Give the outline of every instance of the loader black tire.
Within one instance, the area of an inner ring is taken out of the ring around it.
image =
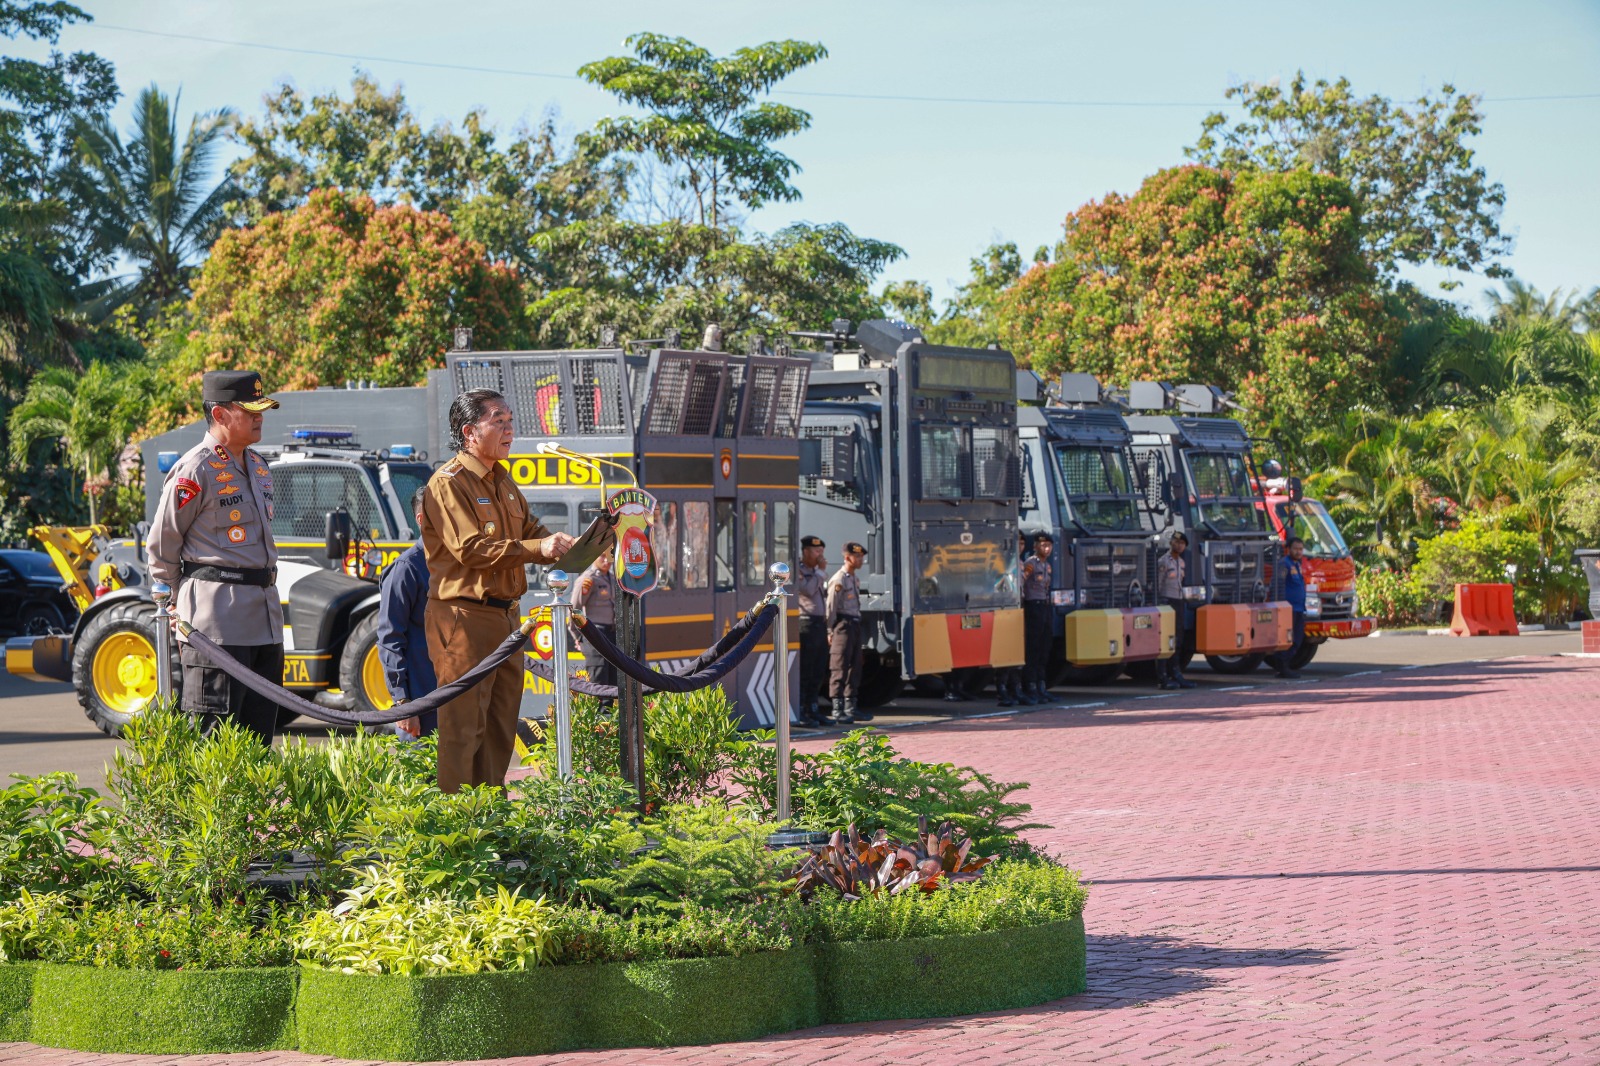
[[[1241,675],[1253,672],[1265,661],[1266,657],[1263,653],[1251,653],[1242,655],[1205,655],[1206,661],[1214,672],[1226,675]]]
[[[352,710],[359,713],[370,714],[389,709],[394,702],[384,680],[384,674],[377,652],[377,635],[378,617],[375,611],[359,621],[349,635],[340,654],[339,675],[340,690],[354,699]]]
[[[112,605],[90,619],[75,644],[72,667],[73,685],[87,718],[103,732],[112,737],[120,736],[124,726],[142,711],[147,701],[155,699],[156,606],[151,602],[130,600]],[[174,696],[180,692],[181,677],[176,636],[170,642],[169,668]]]

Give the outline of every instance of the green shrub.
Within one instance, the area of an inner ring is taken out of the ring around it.
[[[348,973],[415,975],[462,973],[525,969],[552,961],[559,946],[553,931],[555,909],[542,898],[528,899],[501,886],[489,895],[466,901],[420,895],[401,872],[392,866],[372,866],[363,870],[358,886],[345,891],[346,900],[331,911],[319,911],[309,916],[301,929],[298,945],[303,963]]]
[[[1475,524],[1464,524],[1460,529],[1446,532],[1418,544],[1416,561],[1411,574],[1412,583],[1418,595],[1431,602],[1446,603],[1454,600],[1454,585],[1461,583],[1508,583],[1507,564],[1518,567],[1515,596],[1518,618],[1529,618],[1542,612],[1542,583],[1538,582],[1540,552],[1537,538],[1529,533],[1491,529]]]
[[[587,895],[611,909],[624,914],[637,912],[671,914],[692,905],[719,908],[775,897],[791,884],[799,853],[791,850],[771,850],[765,844],[771,829],[714,801],[699,807],[679,806],[664,808],[660,817],[642,822],[627,841],[635,852],[614,871],[581,882]]]
[[[517,794],[493,787],[465,788],[454,794],[441,794],[433,784],[401,781],[381,787],[363,817],[351,829],[348,861],[383,862],[403,871],[408,880],[429,894],[469,900],[500,885],[522,887],[526,893],[564,899],[579,891],[580,881],[609,872],[634,845],[623,842],[633,830],[621,813],[633,806],[634,792],[615,778],[575,779],[565,782],[535,776],[517,782]]]
[[[1000,782],[974,768],[922,762],[898,756],[887,734],[858,729],[843,737],[827,750],[816,754],[795,753],[791,765],[791,809],[795,825],[829,832],[854,823],[865,836],[884,828],[893,839],[906,840],[915,835],[922,817],[936,824],[948,821],[972,839],[975,851],[981,854],[1014,854],[1025,848],[1018,834],[1045,825],[1021,821],[1032,811],[1031,805],[1011,799],[1025,784]],[[766,818],[776,817],[776,753],[766,746],[746,756],[732,774],[747,800]]]
[[[564,907],[557,912],[557,934],[562,946],[556,962],[566,964],[653,961],[669,959],[736,957],[760,952],[788,950],[803,943],[807,926],[805,907],[796,897],[718,909],[688,902],[670,914],[639,912],[627,917],[588,907]]]
[[[62,895],[27,896],[0,907],[0,961],[31,960],[98,967],[151,970],[216,969],[290,965],[294,958],[293,938],[302,909],[257,897],[233,904],[188,906],[105,899],[93,905],[77,905]]]
[[[89,841],[114,815],[95,790],[78,785],[76,775],[56,772],[35,777],[16,775],[13,784],[0,791],[0,901],[15,899],[23,892],[84,891],[103,874],[109,860],[90,849]]]
[[[1429,602],[1410,579],[1410,575],[1372,567],[1359,569],[1356,578],[1356,589],[1362,613],[1373,616],[1380,627],[1391,628],[1421,625],[1435,620],[1436,605]]]
[[[776,737],[772,730],[741,731],[723,687],[714,686],[691,693],[662,693],[649,696],[644,700],[646,809],[726,795],[727,774]],[[573,766],[579,774],[612,776],[618,772],[620,743],[615,713],[602,709],[597,699],[575,694],[572,704]],[[539,743],[527,749],[522,764],[539,768],[548,776],[554,777],[555,747],[553,724],[535,722],[532,729]]]

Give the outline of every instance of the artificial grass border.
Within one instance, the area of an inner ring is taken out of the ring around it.
[[[902,940],[830,943],[736,957],[550,967],[524,971],[416,977],[353,975],[296,967],[208,971],[141,971],[41,963],[0,966],[0,1037],[86,1051],[173,1054],[291,1049],[346,1058],[427,1061],[491,1058],[595,1048],[686,1045],[738,1041],[825,1023],[947,1016],[1030,1006],[1082,992],[1087,986],[1085,934],[1082,915],[1068,921],[974,934]]]
[[[294,1012],[298,973],[295,966],[213,970],[144,970],[35,963],[31,1025],[27,1038],[36,1043],[75,1050],[108,1053],[191,1054],[293,1049],[295,1039]]]

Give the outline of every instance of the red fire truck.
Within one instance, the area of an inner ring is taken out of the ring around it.
[[[1375,618],[1360,616],[1355,582],[1356,568],[1353,557],[1338,528],[1321,502],[1303,498],[1299,479],[1280,475],[1276,463],[1268,462],[1258,483],[1263,507],[1280,539],[1297,536],[1306,544],[1303,566],[1306,583],[1306,638],[1291,664],[1296,670],[1310,662],[1325,640],[1368,636],[1375,627]]]

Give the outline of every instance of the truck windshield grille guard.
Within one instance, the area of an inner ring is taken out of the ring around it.
[[[1148,606],[1157,603],[1153,581],[1153,560],[1150,545],[1146,541],[1122,542],[1081,539],[1073,540],[1070,546],[1073,587],[1077,591],[1076,606],[1083,608],[1121,608]]]
[[[1281,585],[1275,576],[1276,542],[1209,540],[1203,543],[1204,570],[1211,603],[1242,604],[1281,599]]]
[[[1018,435],[1014,427],[975,427],[937,423],[916,426],[916,450],[917,498],[924,500],[1016,500],[1022,497],[1022,476]]]

